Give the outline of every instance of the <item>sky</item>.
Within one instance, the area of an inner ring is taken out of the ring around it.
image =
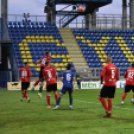
[[[11,14],[15,14],[30,13],[32,15],[44,15],[44,8],[46,1],[47,0],[8,0],[8,13]],[[101,8],[100,8],[98,13],[111,14],[122,14],[122,0],[113,0],[113,3],[108,5]],[[57,6],[57,9],[60,9],[61,7],[62,6]]]

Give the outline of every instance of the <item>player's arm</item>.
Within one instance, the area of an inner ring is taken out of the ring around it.
[[[117,68],[116,79],[117,80],[119,80],[119,72]]]
[[[31,77],[31,70],[29,69],[28,73],[28,77]]]
[[[39,61],[35,62],[36,66],[38,63],[41,63],[41,60],[37,60]]]
[[[127,70],[124,76],[125,79],[127,76]]]
[[[58,78],[58,74],[56,70],[55,74],[56,76],[56,80]]]
[[[54,64],[50,63],[50,66],[56,68],[56,66]]]
[[[103,84],[103,79],[105,75],[106,71],[106,67],[103,67],[100,77],[101,81],[101,84]]]

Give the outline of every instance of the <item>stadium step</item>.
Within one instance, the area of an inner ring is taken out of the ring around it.
[[[86,71],[85,71],[90,77],[91,75],[91,70],[90,70],[86,60],[84,57],[82,52],[79,46],[78,45],[73,33],[72,34],[72,30],[69,28],[59,28],[60,33],[63,39],[64,43],[65,44],[68,51],[71,59],[74,64],[76,70],[83,69],[85,68]]]

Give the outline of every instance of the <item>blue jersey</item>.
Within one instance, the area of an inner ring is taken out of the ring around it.
[[[73,88],[72,87],[73,83],[72,85],[73,79],[74,77],[75,79],[75,77],[74,73],[68,70],[62,73],[64,74],[62,75],[63,79],[63,87],[69,88]]]

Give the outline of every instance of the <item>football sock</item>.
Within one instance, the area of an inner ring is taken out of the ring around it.
[[[58,97],[57,93],[56,95],[55,93],[55,98],[57,104]]]
[[[133,92],[133,96],[132,100],[134,100],[134,94]]]
[[[104,98],[100,97],[100,102],[101,100],[102,106],[106,109],[104,110],[108,111],[107,103]]]
[[[127,94],[128,93],[124,93],[122,96],[122,102],[124,102]]]
[[[108,111],[110,111],[111,113],[112,109],[113,103],[111,99],[109,99],[108,102]]]
[[[38,85],[39,81],[38,79],[34,84],[33,87],[34,85],[34,87]]]
[[[49,107],[51,105],[50,102],[50,96],[47,95],[47,100]]]
[[[27,94],[27,91],[25,89],[25,94]]]
[[[74,98],[70,97],[69,96],[70,106],[72,106],[73,99]]]
[[[61,100],[61,97],[58,97],[57,103],[56,106],[58,106]]]
[[[43,88],[44,87],[40,86],[39,91],[39,93],[42,93]]]
[[[23,96],[27,98],[28,98],[28,97],[25,92],[23,92]]]

